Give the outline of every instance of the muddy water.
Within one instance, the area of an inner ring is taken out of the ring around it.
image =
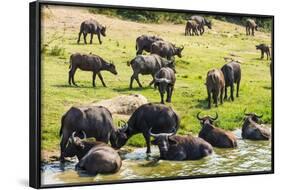
[[[43,184],[81,183],[85,183],[103,181],[110,181],[130,179],[159,178],[163,177],[190,176],[209,174],[222,174],[242,172],[265,171],[269,171],[271,168],[271,141],[260,141],[238,140],[238,148],[232,149],[221,149],[215,148],[214,153],[210,156],[204,158],[200,160],[194,161],[155,161],[159,154],[158,147],[152,147],[152,152],[151,157],[147,158],[146,153],[145,154],[146,148],[138,148],[133,151],[122,156],[123,158],[122,166],[119,172],[115,174],[107,175],[88,176],[86,173],[74,171],[76,162],[72,162],[66,163],[63,168],[58,161],[48,164],[42,166],[42,180]],[[235,133],[240,139],[241,134],[241,130],[236,130]]]

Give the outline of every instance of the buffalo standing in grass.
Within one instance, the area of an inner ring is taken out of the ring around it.
[[[169,60],[171,60],[176,54],[180,59],[182,56],[182,52],[184,48],[183,46],[179,47],[177,47],[173,44],[169,42],[163,41],[157,41],[153,43],[152,42],[151,49],[151,53],[153,54],[157,54],[162,57],[167,58]]]
[[[90,19],[81,23],[80,27],[80,31],[78,37],[77,43],[79,44],[81,35],[82,33],[84,38],[84,43],[87,44],[86,38],[88,33],[91,35],[90,40],[90,44],[92,44],[92,39],[94,34],[96,34],[98,37],[99,43],[102,44],[101,37],[101,35],[105,37],[106,35],[106,28],[107,27],[103,26],[95,20],[91,19]]]
[[[254,36],[254,32],[255,30],[258,31],[258,26],[254,20],[252,19],[247,19],[246,22],[246,35],[250,35]],[[252,30],[252,34],[251,32]]]
[[[258,44],[260,45],[256,45],[256,49],[261,51],[261,58],[259,59],[263,59],[264,57],[264,55],[266,52],[267,60],[270,58],[270,49],[268,45],[264,44]]]
[[[239,91],[241,76],[241,70],[240,65],[238,62],[232,61],[232,62],[225,64],[221,69],[223,73],[225,81],[225,92],[224,99],[227,99],[227,87],[230,87],[231,96],[231,100],[234,101],[234,97],[233,93],[234,89],[234,83],[236,83],[236,97],[239,97]]]
[[[214,121],[218,118],[218,114],[216,112],[216,117],[214,118],[210,116],[206,116],[202,117],[199,116],[200,112],[197,114],[197,118],[200,122],[200,124],[202,128],[200,132],[199,133],[199,137],[200,137],[210,143],[212,146],[222,148],[232,148],[237,147],[237,137],[232,133],[216,127],[213,124]]]
[[[97,55],[92,54],[88,55],[77,53],[70,55],[69,79],[68,81],[69,85],[73,84],[77,86],[74,80],[74,76],[77,69],[79,68],[80,70],[93,72],[93,80],[92,84],[94,88],[96,86],[95,82],[96,76],[97,74],[104,87],[106,87],[106,85],[100,72],[104,70],[108,71],[117,76],[117,72],[114,64],[106,62],[104,59]]]
[[[108,145],[102,142],[94,141],[96,142],[87,141],[83,140],[78,137],[75,136],[75,132],[74,131],[72,135],[69,139],[69,142],[65,150],[65,155],[66,157],[70,157],[77,156],[77,157],[79,161],[77,165],[76,164],[76,169],[79,169],[86,170],[87,173],[93,175],[97,175],[98,173],[105,174],[115,173],[119,171],[122,164],[121,158],[120,157],[118,153],[112,148]],[[85,135],[84,138],[86,137]]]
[[[190,35],[190,36],[195,34],[196,35],[198,36],[199,35],[198,31],[199,27],[199,24],[194,20],[188,20],[186,24],[185,32],[185,36]]]
[[[218,98],[220,95],[220,101],[222,105],[223,103],[223,92],[225,87],[225,83],[224,76],[221,70],[217,69],[211,69],[207,74],[206,83],[208,98],[208,108],[211,108],[211,95],[212,95],[215,105],[218,106]]]
[[[161,41],[163,41],[163,39],[159,37],[155,36],[142,35],[140,36],[136,39],[136,47],[137,53],[136,53],[137,55],[142,54],[142,53],[145,49],[146,52],[151,52],[151,47],[152,43],[153,43],[160,40]]]
[[[142,89],[142,86],[139,80],[138,74],[146,75],[151,75],[153,78],[149,85],[152,85],[155,81],[154,77],[157,71],[158,71],[163,67],[169,67],[173,69],[174,69],[174,61],[172,60],[167,60],[163,58],[156,54],[152,54],[150,55],[139,55],[137,56],[129,62],[128,61],[128,66],[132,65],[131,66],[133,70],[133,74],[132,74],[129,87],[132,89],[133,81],[136,80],[140,88],[141,87]]]
[[[193,15],[192,17],[191,15],[191,20],[192,20],[196,21],[198,25],[198,29],[200,33],[200,35],[204,35],[203,34],[205,30],[204,28],[205,24],[209,29],[212,29],[212,25],[211,21],[210,21],[207,19],[201,16],[197,15]]]
[[[245,113],[245,117],[242,129],[242,137],[243,139],[258,140],[269,140],[271,136],[269,129],[268,129],[262,125],[258,124],[258,123],[262,117],[264,115],[258,115],[255,113]]]
[[[62,116],[61,121],[61,126],[60,133],[61,141],[60,145],[61,149],[61,161],[64,161],[65,153],[65,149],[67,145],[69,138],[74,131],[79,132],[83,131],[88,137],[95,137],[97,141],[108,143],[110,141],[113,146],[115,143],[115,134],[116,130],[113,124],[112,116],[108,109],[104,107],[100,106],[82,106],[78,107],[72,107]]]
[[[134,112],[126,124],[122,128],[117,130],[116,135],[116,146],[113,148],[120,148],[125,145],[129,138],[137,134],[142,133],[145,139],[147,147],[147,153],[151,153],[150,144],[150,128],[152,128],[151,130],[154,134],[175,132],[178,130],[180,121],[178,116],[171,107],[166,106],[162,104],[155,104],[149,103],[141,106]]]
[[[155,87],[159,87],[158,88],[161,98],[161,103],[164,104],[164,98],[165,90],[167,93],[167,97],[166,102],[171,102],[171,99],[174,88],[175,83],[176,79],[174,70],[170,68],[166,67],[162,68],[155,74]]]
[[[192,135],[180,136],[174,134],[176,133],[166,133],[154,134],[150,132],[150,136],[151,136],[155,138],[151,143],[158,146],[160,153],[160,159],[169,160],[175,160],[179,161],[186,160],[195,160],[200,159],[211,154],[212,154],[213,150],[212,146],[207,142],[201,138],[190,136]]]

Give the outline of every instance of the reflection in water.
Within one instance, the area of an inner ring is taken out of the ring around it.
[[[221,149],[215,148],[214,153],[210,156],[204,158],[200,160],[192,161],[155,161],[159,154],[158,148],[153,146],[151,157],[147,158],[146,153],[145,154],[146,148],[136,148],[133,152],[125,154],[123,158],[122,166],[119,172],[114,174],[106,175],[89,176],[82,172],[78,172],[74,170],[76,162],[66,163],[63,169],[58,162],[55,162],[48,164],[42,166],[42,180],[43,184],[85,183],[100,181],[110,181],[126,179],[141,179],[167,177],[185,176],[211,174],[221,174],[242,172],[265,171],[271,170],[271,141],[258,141],[240,140],[238,141],[238,148],[232,149]],[[240,139],[241,130],[236,130],[235,133]]]

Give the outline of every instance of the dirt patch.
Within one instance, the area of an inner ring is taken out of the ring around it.
[[[144,104],[148,103],[147,99],[143,96],[139,94],[132,94],[130,95],[123,95],[115,97],[111,99],[108,99],[97,102],[92,103],[91,105],[96,106],[103,106],[107,108],[112,114],[125,115],[129,115],[133,113],[138,107]]]

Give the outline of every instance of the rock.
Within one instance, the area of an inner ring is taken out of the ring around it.
[[[107,108],[112,114],[129,115],[133,113],[138,107],[144,104],[148,103],[147,99],[143,96],[139,94],[132,94],[130,95],[123,95],[115,97],[111,99],[101,100],[102,101],[92,103],[93,106],[103,106]]]

